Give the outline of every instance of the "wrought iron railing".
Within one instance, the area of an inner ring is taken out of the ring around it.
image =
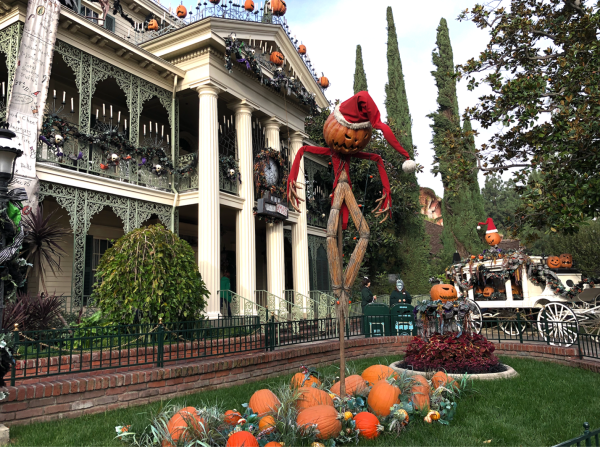
[[[589,423],[585,422],[583,425],[584,429],[584,434],[561,443],[553,447],[581,447],[583,442],[583,446],[588,447],[600,447],[600,428],[590,431]]]
[[[71,296],[67,296],[61,295],[62,308],[62,312],[69,314],[78,314],[81,312],[82,316],[88,316],[96,312],[98,309],[95,299],[89,295],[85,295],[79,298],[74,298]]]
[[[313,299],[307,296],[293,290],[284,290],[284,297],[287,302],[293,304],[295,308],[299,308],[302,312],[304,318],[310,320],[317,318],[326,318],[322,316],[315,315],[315,307]]]
[[[178,175],[177,184],[177,188],[179,192],[184,192],[190,190],[197,190],[199,185],[198,172],[198,167],[196,166],[188,172],[183,174]],[[177,163],[177,167],[182,167],[186,166],[192,162],[196,157],[195,153],[190,153],[190,154],[179,156]]]
[[[230,300],[231,311],[232,315],[245,316],[250,316],[254,315],[258,316],[261,323],[266,323],[268,319],[268,313],[267,309],[251,300],[240,295],[230,290],[220,290],[218,293],[219,297],[224,300]]]

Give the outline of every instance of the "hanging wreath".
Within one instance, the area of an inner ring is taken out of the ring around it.
[[[219,167],[221,176],[225,179],[227,179],[231,182],[235,182],[238,181],[241,185],[241,174],[239,170],[239,165],[237,160],[232,156],[226,156],[222,155],[219,159]]]
[[[261,198],[266,190],[282,199],[286,197],[286,190],[287,180],[289,173],[287,161],[281,152],[270,148],[265,148],[255,156],[254,175],[255,186]]]

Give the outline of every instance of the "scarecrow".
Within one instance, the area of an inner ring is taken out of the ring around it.
[[[382,158],[378,155],[362,151],[372,139],[372,128],[380,130],[389,144],[406,158],[402,169],[409,174],[417,168],[408,153],[399,143],[389,126],[381,122],[379,110],[368,92],[362,91],[337,106],[324,125],[324,138],[329,148],[305,146],[298,151],[288,178],[287,191],[288,202],[298,212],[301,199],[296,191],[301,187],[296,184],[301,160],[305,152],[331,157],[335,176],[333,186],[332,205],[327,228],[327,247],[328,259],[333,285],[333,291],[336,298],[336,313],[340,329],[340,376],[341,394],[345,395],[344,366],[344,323],[348,313],[348,304],[350,296],[350,288],[354,283],[368,243],[370,231],[351,189],[350,170],[351,158],[371,160],[376,162],[383,187],[382,196],[376,201],[377,205],[373,211],[378,216],[383,216],[382,223],[391,215],[391,194],[389,181]],[[350,214],[359,232],[360,238],[347,267],[343,271],[342,246],[342,230],[347,228],[348,220]]]

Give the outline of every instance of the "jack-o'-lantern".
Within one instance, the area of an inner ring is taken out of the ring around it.
[[[301,44],[298,49],[299,54],[304,55],[307,53],[307,50],[305,45]]]
[[[270,61],[277,66],[282,66],[284,62],[284,56],[281,52],[277,51],[273,51],[270,56]]]
[[[179,5],[176,9],[176,13],[177,17],[181,18],[185,18],[187,15],[187,10],[184,5]]]
[[[244,4],[244,9],[249,12],[253,12],[255,7],[254,1],[252,0],[246,0]]]
[[[572,257],[572,255],[570,254],[562,254],[560,255],[561,267],[564,268],[571,268],[573,264]]]
[[[345,155],[356,153],[363,150],[367,146],[371,139],[372,135],[372,128],[351,129],[339,123],[332,113],[328,118],[323,128],[324,138],[327,145],[333,150]]]
[[[214,5],[218,5],[220,2],[220,0],[210,0],[208,1]]]
[[[282,0],[272,0],[265,5],[266,8],[268,3],[269,4],[268,8],[272,11],[273,15],[278,16],[282,16],[286,13],[287,9],[286,1]]]
[[[499,233],[495,232],[491,233],[486,233],[485,238],[487,244],[491,246],[495,246],[499,244],[501,242],[502,238]]]
[[[516,295],[521,295],[521,291],[519,287],[515,285],[511,285],[511,289],[513,296]]]
[[[484,258],[484,257],[481,253],[478,257],[479,260],[483,260]]]
[[[158,30],[158,23],[155,19],[151,19],[153,20],[150,20],[147,26],[147,29],[150,30]]]
[[[556,256],[549,256],[547,260],[547,265],[548,267],[553,269],[560,268],[561,266],[561,262],[560,257]]]
[[[494,287],[490,286],[486,286],[483,291],[483,296],[487,298],[488,297],[489,297],[495,292]]]
[[[439,284],[433,286],[430,291],[431,300],[435,301],[436,300],[440,300],[445,303],[446,302],[451,302],[457,300],[457,292],[454,286],[449,284]]]
[[[330,84],[328,78],[324,76],[323,75],[320,79],[319,77],[319,82],[320,86],[324,89],[326,89],[328,88]]]

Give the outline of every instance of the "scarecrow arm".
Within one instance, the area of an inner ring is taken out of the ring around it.
[[[389,212],[380,223],[383,223],[391,214],[391,191],[388,177],[381,157],[376,154],[363,152],[359,152],[352,155],[360,159],[372,160],[376,162],[383,187],[382,196],[381,198],[377,200],[377,206],[373,211],[377,215],[381,215],[387,212]]]
[[[299,173],[300,165],[304,152],[307,151],[310,153],[322,155],[330,155],[332,151],[328,148],[309,146],[303,146],[298,150],[288,177],[287,184],[287,199],[289,204],[298,212],[300,212],[299,206],[301,201],[305,201],[298,196],[297,189],[302,187],[296,185],[296,180]]]

